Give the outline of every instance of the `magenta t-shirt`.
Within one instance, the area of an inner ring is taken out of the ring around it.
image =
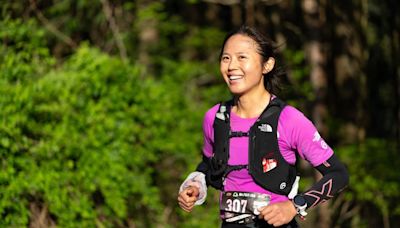
[[[300,157],[310,162],[314,167],[321,164],[332,156],[333,151],[320,136],[312,122],[308,119],[298,110],[291,106],[286,105],[280,115],[278,123],[278,143],[280,151],[287,162],[291,164],[295,164],[296,158],[295,153],[299,153]],[[246,169],[230,172],[226,178],[224,189],[226,191],[257,192],[271,195],[271,203],[281,202],[287,200],[287,196],[276,194],[264,189],[256,183]],[[248,137],[234,137],[230,139],[229,158],[228,165],[239,165],[248,164]],[[206,112],[203,122],[203,130],[204,140],[203,151],[204,155],[208,157],[212,156],[213,152],[214,135],[213,126],[215,115],[219,107],[219,103]],[[231,111],[230,120],[230,126],[232,131],[237,131],[248,132],[250,128],[258,118],[241,118]]]

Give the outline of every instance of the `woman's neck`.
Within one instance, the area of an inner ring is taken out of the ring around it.
[[[254,118],[259,117],[268,105],[271,99],[271,95],[268,91],[264,90],[264,91],[256,95],[250,96],[241,96],[235,97],[235,104],[233,108],[232,106],[232,111],[238,116],[242,118]]]

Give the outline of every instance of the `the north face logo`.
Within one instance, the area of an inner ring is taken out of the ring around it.
[[[271,132],[273,131],[271,125],[267,124],[262,124],[259,126],[257,127],[261,130],[259,131],[267,132]]]

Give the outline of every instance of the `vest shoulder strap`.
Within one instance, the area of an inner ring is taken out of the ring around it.
[[[280,112],[286,105],[286,103],[281,100],[277,97],[270,101],[270,102],[266,108],[262,113],[259,118],[259,120],[266,119],[270,116],[276,112]]]

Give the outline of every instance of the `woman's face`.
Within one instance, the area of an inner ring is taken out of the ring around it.
[[[231,92],[236,95],[242,95],[252,91],[265,90],[263,82],[263,73],[268,73],[267,68],[262,65],[262,56],[257,51],[258,45],[254,40],[247,36],[239,34],[237,34],[230,37],[225,44],[221,57],[220,64],[220,71]]]

